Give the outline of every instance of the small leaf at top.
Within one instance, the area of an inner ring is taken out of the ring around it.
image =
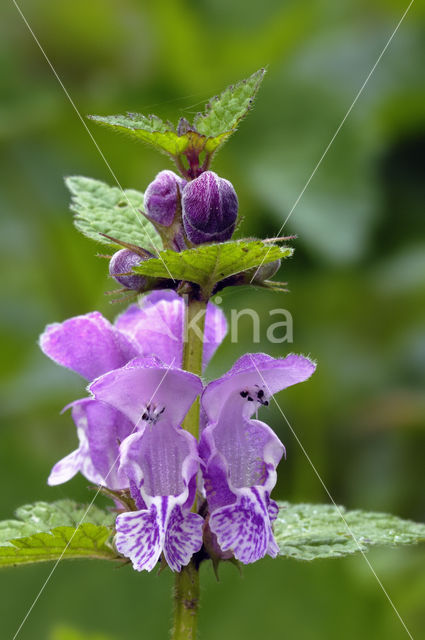
[[[171,124],[166,124],[159,118],[155,116],[146,116],[136,113],[123,115],[101,116],[94,115],[88,116],[91,120],[149,144],[158,150],[176,158],[188,152],[194,152],[198,155],[204,151],[210,152],[215,150],[223,141],[223,135],[208,137],[188,127],[189,125],[179,126],[177,133]]]
[[[354,510],[350,511],[342,507],[336,507],[332,505],[294,504],[279,502],[279,513],[274,525],[274,534],[282,556],[308,561],[320,558],[331,558],[345,556],[359,551],[366,552],[370,546],[396,546],[416,543],[425,541],[425,525],[402,519],[389,514]]]
[[[0,567],[13,566],[46,561],[56,560],[61,557],[66,558],[82,558],[119,559],[110,542],[113,534],[114,516],[92,505],[89,509],[70,500],[62,500],[54,503],[39,502],[19,508],[16,513],[17,519],[0,521]]]
[[[239,123],[247,114],[251,107],[263,79],[265,73],[265,69],[260,69],[253,74],[248,78],[228,87],[218,96],[213,97],[206,106],[204,114],[199,114],[195,117],[194,124],[198,132],[209,137],[216,137],[226,133],[229,135],[236,129]]]
[[[125,115],[118,115],[104,116],[92,115],[87,117],[98,123],[112,128],[151,145],[160,151],[164,152],[173,156],[177,156],[184,152],[188,143],[186,137],[178,135],[171,124],[164,123],[159,117],[153,115],[147,116],[137,113],[128,113]]]
[[[106,234],[124,242],[140,246],[154,253],[162,248],[162,242],[153,225],[140,212],[143,208],[143,193],[130,189],[123,191],[117,187],[112,187],[101,181],[80,176],[66,177],[65,182],[72,195],[71,210],[75,213],[74,222],[76,228],[89,238],[105,244],[114,244],[112,241],[99,234]]]
[[[184,155],[188,157],[199,157],[204,151],[206,155],[206,163],[202,170],[208,167],[213,154],[227,139],[236,129],[239,123],[246,115],[250,109],[265,73],[265,69],[260,69],[248,78],[228,87],[218,96],[213,97],[207,105],[203,114],[198,113],[192,126],[185,118],[181,118],[177,127],[177,132],[173,125],[154,115],[147,116],[137,113],[129,113],[122,115],[101,116],[97,115],[88,116],[91,120],[140,140],[169,155],[176,160]]]
[[[145,261],[133,269],[136,273],[157,277],[169,277],[170,272],[174,280],[183,280],[199,284],[209,295],[216,283],[237,273],[290,256],[294,251],[290,248],[267,244],[259,240],[253,241],[240,240],[216,244],[203,245],[177,253],[169,250],[160,252],[159,256]]]

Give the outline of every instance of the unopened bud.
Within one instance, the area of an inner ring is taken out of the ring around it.
[[[123,249],[116,252],[112,257],[109,264],[109,274],[120,284],[129,289],[136,290],[144,289],[146,284],[146,277],[142,275],[132,274],[132,268],[150,257],[147,252],[146,258],[128,249]],[[122,275],[124,274],[130,274],[132,275]]]
[[[186,185],[182,193],[182,208],[184,229],[189,241],[196,245],[208,242],[219,242],[229,240],[234,231],[238,210],[238,201],[236,193],[231,183],[210,171],[206,171],[197,178]]]
[[[272,262],[262,265],[251,270],[251,274],[252,282],[256,284],[262,284],[265,280],[269,280],[276,274],[279,269],[281,265],[281,260],[279,259]]]
[[[180,208],[180,193],[186,185],[186,181],[170,170],[164,170],[159,173],[146,189],[144,199],[144,208],[145,216],[150,220],[155,223],[168,227],[174,222],[176,214]]]
[[[229,286],[256,285],[258,286],[269,287],[269,281],[277,272],[281,265],[281,260],[279,259],[269,263],[241,272],[235,274],[218,282],[215,286],[213,292],[214,294]]]

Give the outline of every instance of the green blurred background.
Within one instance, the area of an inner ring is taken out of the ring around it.
[[[291,351],[311,354],[320,364],[312,381],[281,394],[278,400],[335,500],[349,507],[388,511],[424,522],[425,368],[425,179],[424,5],[417,0],[284,230],[299,234],[295,255],[278,274],[291,285],[289,295],[243,289],[223,292],[223,309],[254,307],[262,312],[262,344],[252,344],[250,319],[242,320],[239,344],[224,343],[208,370],[209,377],[220,374],[244,351],[266,350],[276,356]],[[20,6],[81,113],[154,112],[164,118],[191,117],[211,95],[268,63],[269,69],[255,109],[219,155],[213,168],[234,183],[244,219],[238,235],[275,235],[407,5],[397,0],[265,0],[249,3],[239,0],[162,1],[100,0],[64,2],[21,0]],[[112,287],[106,276],[106,262],[94,256],[96,247],[73,230],[63,175],[81,174],[112,182],[109,172],[11,1],[5,0],[0,11],[0,139],[1,260],[3,269],[1,333],[2,375],[0,475],[1,493],[0,517],[7,518],[23,503],[69,496],[85,502],[93,497],[81,476],[62,487],[47,488],[46,479],[52,464],[74,448],[76,439],[69,415],[58,416],[63,405],[82,395],[83,381],[41,356],[36,341],[45,324],[98,308],[112,319],[122,308],[110,305],[103,292]],[[407,635],[362,557],[307,564],[267,559],[244,569],[242,578],[232,566],[221,566],[221,583],[216,583],[209,566],[202,569],[201,639],[236,638],[359,639],[404,639]],[[125,640],[166,638],[170,620],[172,575],[147,575],[96,562],[61,563],[20,634],[21,640]],[[371,551],[369,558],[416,640],[423,636],[425,595],[424,548]],[[172,168],[167,159],[144,146],[88,124],[123,187],[144,188],[160,169]],[[328,501],[323,488],[275,407],[262,414],[287,445],[288,461],[281,465],[276,497],[297,501]],[[0,573],[0,637],[11,638],[51,568],[43,565]],[[294,317],[294,344],[268,345],[265,339],[269,309],[284,306]]]

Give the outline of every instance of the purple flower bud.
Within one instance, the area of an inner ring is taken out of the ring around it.
[[[157,174],[153,182],[150,183],[146,190],[144,198],[144,207],[146,217],[153,222],[167,227],[172,224],[180,205],[180,194],[186,185],[186,181],[170,170],[164,170]]]
[[[146,283],[146,279],[144,276],[135,274],[133,275],[121,275],[132,271],[133,267],[139,264],[148,257],[144,258],[138,254],[128,249],[122,249],[115,253],[109,263],[109,274],[120,284],[129,289],[139,290],[145,287]]]
[[[182,193],[182,200],[183,222],[186,235],[193,244],[199,244],[207,242],[229,240],[233,233],[237,217],[238,207],[238,201],[236,193],[231,183],[210,171],[206,171],[197,178],[187,184]]]

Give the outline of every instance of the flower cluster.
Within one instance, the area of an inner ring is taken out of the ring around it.
[[[259,408],[268,405],[271,396],[280,390],[309,378],[315,369],[314,362],[302,356],[292,355],[276,359],[264,354],[246,354],[223,376],[207,384],[199,377],[182,369],[185,300],[173,291],[157,291],[145,297],[140,306],[132,305],[111,325],[99,312],[91,313],[48,326],[40,339],[41,349],[53,360],[88,379],[90,396],[70,404],[79,440],[79,447],[53,467],[48,482],[53,485],[65,482],[80,471],[88,480],[129,498],[121,504],[116,521],[115,545],[119,552],[130,559],[137,570],[152,570],[162,556],[173,571],[179,571],[204,544],[206,554],[225,558],[234,557],[244,563],[251,563],[267,554],[275,556],[278,549],[271,529],[278,509],[270,494],[276,482],[276,468],[285,450],[275,433],[256,417]],[[203,363],[205,367],[226,334],[226,320],[220,309],[208,302],[205,318]],[[198,395],[201,403],[201,432],[199,441],[181,427],[184,419]],[[190,210],[190,192],[186,210]]]
[[[173,289],[182,285],[168,281],[156,281],[132,271],[133,267],[154,256],[144,248],[123,243],[125,247],[112,256],[108,272],[125,288],[140,291],[158,288],[121,314],[112,326],[99,312],[91,313],[48,326],[40,339],[41,350],[53,360],[87,378],[89,395],[70,404],[80,446],[54,466],[47,482],[52,485],[63,483],[79,472],[113,496],[117,509],[115,544],[118,552],[131,560],[135,569],[152,571],[162,556],[172,571],[180,571],[203,546],[202,557],[210,556],[213,560],[234,558],[248,564],[268,554],[274,557],[278,551],[271,526],[277,515],[277,504],[269,497],[276,482],[276,468],[286,450],[274,432],[258,418],[258,408],[268,405],[272,394],[310,377],[316,366],[306,357],[294,355],[276,359],[264,354],[245,354],[225,375],[207,384],[196,374],[183,370],[186,312],[186,300]],[[234,232],[238,211],[238,199],[231,183],[210,171],[204,171],[189,181],[170,171],[161,171],[145,191],[144,213],[160,234],[164,247],[179,252],[202,243],[228,241]],[[227,322],[221,310],[209,301],[205,309],[202,350],[203,370],[226,335]],[[216,289],[272,276],[281,263],[277,261],[254,270],[234,274],[216,284]],[[199,396],[199,440],[183,427],[183,420]],[[203,293],[193,288],[189,290],[194,300]]]
[[[162,170],[145,190],[143,215],[154,225],[162,239],[164,247],[180,252],[190,247],[210,242],[222,242],[231,238],[235,228],[238,212],[238,199],[232,184],[211,171],[205,171],[192,181],[188,182],[170,170]],[[149,287],[146,278],[131,273],[133,267],[152,256],[148,251],[140,247],[140,253],[124,248],[113,255],[109,267],[109,273],[115,280],[126,288],[145,292]],[[173,288],[173,280],[165,285],[162,281],[158,286]]]

